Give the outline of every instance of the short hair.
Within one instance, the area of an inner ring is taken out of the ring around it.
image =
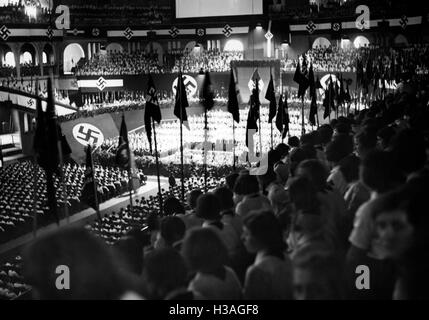
[[[333,132],[333,131],[332,127],[328,124],[324,124],[319,127],[317,131],[318,131],[318,133],[319,143],[324,145],[330,142],[332,138]]]
[[[261,210],[259,211],[253,211],[245,218],[243,222],[244,226],[248,229],[254,238],[258,240],[267,250],[273,253],[280,253],[285,248],[285,244],[283,241],[281,227],[279,222],[272,211]]]
[[[163,209],[164,207],[164,214],[167,215],[179,214],[183,214],[185,213],[185,209],[181,202],[177,198],[173,197],[168,197],[164,202]]]
[[[276,150],[279,152],[281,158],[283,158],[289,154],[290,147],[284,143],[281,143],[277,145],[275,149]]]
[[[352,137],[347,135],[341,134],[337,136],[336,136],[334,140],[329,143],[326,147],[326,152],[325,150],[327,160],[333,162],[338,162],[343,158],[353,152],[353,144]]]
[[[219,200],[220,206],[220,210],[223,211],[228,210],[234,207],[233,194],[231,190],[225,187],[219,187],[214,190],[214,194]]]
[[[288,145],[291,147],[298,147],[300,146],[300,142],[298,137],[294,136],[293,136],[288,139]]]
[[[289,187],[289,192],[290,200],[294,203],[296,208],[300,210],[304,210],[305,212],[312,213],[317,213],[317,208],[318,202],[316,196],[316,190],[310,179],[300,176],[302,177],[295,177],[291,179]]]
[[[370,149],[375,148],[377,142],[377,138],[376,133],[375,131],[371,129],[363,128],[355,135],[355,138],[360,146],[367,150]]]
[[[297,170],[302,170],[305,174],[305,176],[309,178],[312,183],[317,191],[323,191],[326,189],[327,185],[328,172],[324,165],[318,160],[311,159],[303,161],[299,164]]]
[[[190,191],[187,196],[187,201],[190,208],[193,209],[196,207],[196,203],[199,196],[203,194],[203,192],[199,189],[195,189],[191,191]]]
[[[200,196],[197,201],[196,211],[196,215],[201,218],[208,220],[216,220],[220,219],[220,215],[221,207],[219,199],[212,193],[207,193]]]
[[[157,292],[163,292],[165,295],[178,288],[187,286],[187,280],[188,270],[184,259],[181,254],[172,248],[164,248],[160,249],[156,249],[148,253],[146,257],[143,270],[146,280],[152,283],[157,288]],[[157,299],[164,299],[165,297],[151,296],[148,298]],[[151,295],[157,294],[154,292],[148,294]]]
[[[184,235],[186,231],[186,226],[182,219],[176,216],[167,216],[162,218],[160,225],[160,233],[162,237],[168,245],[172,246],[176,242],[183,239]]]
[[[339,164],[339,168],[344,178],[347,183],[350,183],[359,179],[359,172],[360,158],[353,154],[351,154],[340,160]]]
[[[404,178],[398,168],[397,168],[393,158],[391,152],[378,150],[372,150],[362,159],[360,170],[360,177],[363,183],[370,189],[381,193],[386,192],[394,188],[403,182]]]
[[[209,272],[213,270],[217,270],[228,262],[228,250],[223,240],[221,239],[219,234],[212,228],[199,227],[190,229],[186,235],[182,247],[182,254],[191,271]]]
[[[248,195],[256,193],[260,192],[259,188],[259,184],[258,180],[255,175],[246,174],[242,175],[240,174],[237,179],[234,186],[234,193],[240,195]]]

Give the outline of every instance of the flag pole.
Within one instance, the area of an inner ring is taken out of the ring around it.
[[[233,137],[233,169],[234,173],[236,169],[236,165],[235,150],[235,123],[233,115],[232,117],[232,121]]]
[[[301,121],[302,129],[302,135],[306,134],[305,133],[304,120],[304,101],[305,91],[302,97],[302,108],[301,112],[302,122]]]
[[[37,189],[37,185],[38,175],[37,177],[38,170],[37,161],[35,156],[34,155],[33,162],[34,160],[33,167],[33,237],[36,238],[37,236],[37,199],[36,201],[37,195],[36,196]]]
[[[180,114],[180,147],[181,167],[181,198],[183,202],[185,201],[185,197],[184,192],[185,194],[184,185],[184,170],[183,149],[183,110],[182,91],[181,93],[182,87],[182,81],[183,81],[181,72],[179,72],[179,77],[181,78],[177,80],[181,81],[178,84],[179,96],[180,102],[179,100]]]
[[[162,196],[160,179],[159,164],[158,154],[157,143],[156,135],[155,122],[153,118],[152,119],[153,129],[154,135],[155,155],[156,164],[157,174],[158,192],[159,204],[160,208],[160,212],[163,212],[163,201]]]
[[[207,111],[207,107],[204,107],[205,110],[204,113],[205,124],[204,129],[204,149],[203,147],[204,155],[203,161],[204,179],[204,192],[207,193],[207,154],[208,150],[206,150],[207,144],[207,136],[208,126]]]

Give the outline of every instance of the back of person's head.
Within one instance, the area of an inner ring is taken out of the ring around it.
[[[296,169],[300,163],[306,159],[308,155],[306,151],[301,148],[294,148],[290,153],[290,171],[292,176],[296,175],[295,174]]]
[[[311,160],[306,160],[300,163],[296,171],[296,176],[303,176],[308,178],[314,186],[315,190],[320,192],[325,190],[327,186],[326,182],[328,177],[328,172],[324,165],[318,160],[310,159]]]
[[[282,252],[285,248],[285,243],[283,242],[282,231],[279,222],[272,211],[262,210],[260,211],[253,211],[244,219],[243,223],[245,227],[250,232],[252,239],[257,242],[251,244],[244,242],[248,251],[254,252],[263,250],[277,256],[282,257]]]
[[[300,139],[300,145],[303,145],[307,144],[313,146],[315,145],[316,141],[314,140],[315,136],[314,135],[310,133],[305,133],[307,134],[302,135]]]
[[[277,150],[279,154],[281,159],[285,158],[289,153],[290,147],[284,143],[281,143],[276,146],[275,150]]]
[[[214,190],[214,195],[218,198],[220,206],[220,211],[225,211],[233,208],[234,206],[233,198],[233,194],[231,190],[225,187],[219,187]]]
[[[179,252],[171,248],[164,248],[151,251],[145,258],[143,273],[143,281],[144,279],[148,299],[165,299],[168,293],[178,289],[187,287],[188,270],[184,259]]]
[[[94,299],[101,300],[119,299],[126,289],[119,275],[118,266],[106,245],[100,240],[83,228],[66,228],[60,229],[40,237],[26,247],[23,253],[23,272],[25,281],[33,287],[33,295],[36,299],[61,300],[73,300],[77,299],[88,300]],[[65,277],[63,283],[67,290],[59,290],[57,286],[61,274]]]
[[[160,225],[160,229],[159,233],[161,237],[164,242],[165,246],[173,247],[175,243],[183,239],[186,231],[186,226],[182,219],[176,216],[167,216],[162,218]]]
[[[314,186],[312,182],[305,176],[299,176],[291,179],[289,187],[289,194],[291,202],[292,202],[297,210],[301,210],[310,213],[317,213],[318,203],[316,196],[317,191]]]
[[[368,188],[379,193],[383,193],[393,189],[405,181],[403,176],[397,167],[390,151],[372,150],[362,160],[360,167],[360,178],[363,184]]]
[[[315,243],[304,247],[296,251],[292,259],[293,265],[293,275],[294,297],[297,300],[336,300],[344,298],[345,289],[343,284],[345,283],[344,274],[344,262],[336,254],[331,251],[322,243]]]
[[[275,150],[270,150],[268,153],[268,167],[272,169],[275,163],[276,163],[281,160],[281,155],[278,151],[274,149]]]
[[[143,260],[143,243],[137,238],[131,235],[127,235],[114,244],[114,250],[121,266],[127,271],[137,275],[141,275]]]
[[[228,175],[227,175],[225,179],[226,185],[228,189],[232,191],[234,188],[235,183],[239,175],[238,173],[232,173]]]
[[[397,163],[399,169],[405,174],[409,174],[416,171],[422,169],[426,162],[427,158],[425,141],[422,133],[412,129],[403,129],[395,135],[392,139],[391,143],[391,147],[392,153]]]
[[[174,197],[170,197],[165,200],[163,206],[165,216],[166,215],[183,214],[185,213],[185,209],[180,200]]]
[[[359,157],[364,157],[368,152],[376,147],[377,141],[376,131],[367,128],[363,128],[354,136],[356,151]]]
[[[249,195],[257,193],[260,191],[259,187],[259,183],[257,177],[253,175],[247,174],[243,175],[239,175],[234,186],[234,190],[232,191],[236,194],[241,195]]]
[[[288,145],[292,148],[298,148],[300,145],[300,141],[298,137],[294,136],[293,136],[288,139]]]
[[[211,193],[207,193],[200,196],[197,201],[196,212],[197,216],[206,220],[218,220],[220,219],[220,215],[221,207],[219,199],[215,194]]]
[[[359,179],[359,172],[360,158],[355,155],[351,154],[343,158],[339,163],[339,167],[342,174],[346,182],[349,183],[356,181]]]
[[[228,262],[228,251],[224,242],[220,237],[220,236],[214,229],[201,227],[202,228],[194,228],[189,230],[185,237],[182,247],[182,254],[191,271],[198,272],[209,273],[214,270],[217,270]]]
[[[199,189],[195,189],[188,193],[187,198],[187,202],[188,206],[192,209],[195,209],[198,197],[204,193]]]
[[[331,141],[333,133],[333,130],[331,126],[327,124],[320,126],[317,131],[318,131],[319,144],[324,145],[325,145]]]
[[[341,159],[353,152],[353,141],[351,136],[347,135],[340,134],[335,137],[331,142],[327,144],[325,152],[327,160],[334,163],[338,163]]]
[[[341,121],[343,122],[338,122],[335,127],[335,131],[337,135],[340,134],[346,134],[346,135],[350,134],[351,129],[351,125],[347,122]]]

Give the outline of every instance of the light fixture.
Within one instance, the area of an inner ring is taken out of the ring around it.
[[[256,25],[256,30],[262,30],[262,25],[259,21]]]

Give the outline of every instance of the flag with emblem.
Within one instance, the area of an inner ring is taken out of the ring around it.
[[[189,102],[188,104],[186,89],[184,85],[183,80],[182,72],[179,72],[179,74],[177,84],[175,101],[174,114],[181,122],[183,124],[189,129],[189,126],[187,120],[187,115],[186,108],[189,107]]]
[[[92,156],[92,148],[89,144],[86,149],[86,166],[84,176],[83,186],[81,194],[81,200],[97,211],[99,210],[99,206],[97,194],[97,185],[95,177],[93,161]]]
[[[302,56],[302,61],[298,62],[294,76],[293,80],[299,85],[298,92],[298,98],[302,97],[303,99],[305,94],[305,93],[310,84],[309,79],[309,74],[307,66],[307,64],[305,56]]]
[[[285,138],[287,133],[289,130],[289,118],[288,109],[287,98],[283,99],[283,95],[280,95],[278,104],[278,108],[275,122],[277,128],[281,134],[283,139]]]
[[[270,74],[270,81],[266,92],[265,99],[269,101],[270,101],[269,106],[269,116],[268,123],[272,123],[272,121],[276,114],[276,107],[277,109],[276,100],[274,86],[274,84],[272,74]]]
[[[325,90],[325,96],[323,101],[324,111],[324,118],[326,118],[330,116],[331,110],[335,110],[335,102],[334,104],[335,93],[334,82],[333,84],[332,76],[330,76],[329,79],[329,84],[328,84],[326,89]]]
[[[152,153],[152,119],[159,124],[161,120],[161,113],[160,109],[156,90],[153,79],[151,74],[149,74],[148,81],[146,96],[146,102],[144,118],[146,132],[150,148],[150,152]]]
[[[234,76],[233,68],[231,67],[230,75],[230,79],[228,95],[228,102],[227,106],[228,112],[232,114],[234,120],[234,122],[235,120],[238,124],[240,120],[239,117],[239,108],[238,99],[237,97],[238,93],[235,81]]]

